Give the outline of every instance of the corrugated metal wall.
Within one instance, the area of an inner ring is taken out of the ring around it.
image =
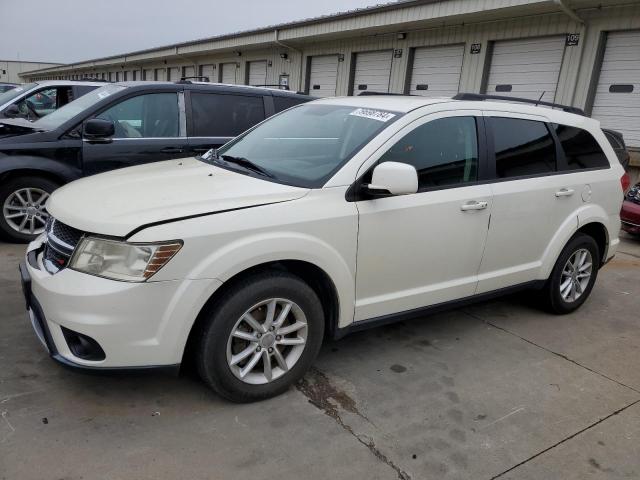
[[[197,72],[199,65],[217,65],[213,80],[217,81],[220,64],[229,62],[238,63],[237,81],[243,84],[246,80],[249,61],[267,60],[267,83],[277,85],[280,75],[289,75],[289,84],[292,89],[304,90],[309,56],[336,55],[340,58],[338,65],[336,95],[347,95],[354,67],[351,63],[358,52],[393,50],[389,87],[392,93],[403,93],[410,72],[409,51],[414,47],[465,44],[459,91],[480,92],[487,71],[488,57],[493,41],[570,34],[580,34],[579,45],[565,47],[555,97],[557,102],[588,108],[593,97],[592,84],[600,67],[605,32],[640,28],[640,5],[596,8],[578,11],[585,23],[576,22],[564,13],[538,13],[555,7],[547,0],[450,0],[340,19],[287,27],[278,33],[278,39],[297,48],[275,45],[276,31],[260,32],[232,38],[207,41],[153,51],[115,59],[95,61],[90,68],[67,71],[63,68],[40,78],[58,78],[71,75],[99,76],[110,71],[114,80],[116,71],[136,69],[159,69],[193,67]],[[532,15],[444,27],[426,27],[418,20],[450,17],[464,14],[496,11],[523,14],[522,8],[528,8]],[[471,52],[473,44],[480,44],[479,52]],[[321,40],[332,36],[342,36],[339,40]],[[214,54],[205,50],[226,48]],[[405,32],[404,38],[398,35],[398,31]],[[394,24],[400,25],[395,31]]]

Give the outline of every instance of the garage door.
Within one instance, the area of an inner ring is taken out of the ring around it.
[[[620,131],[623,135],[628,146],[640,147],[640,31],[629,31],[625,32],[612,32],[607,35],[606,46],[600,75],[593,104],[592,116],[600,121],[603,127]]]
[[[311,58],[310,66],[309,85],[309,94],[315,97],[330,97],[336,95],[337,76],[338,64],[338,55],[326,55],[324,56],[315,56]]]
[[[154,70],[152,69],[144,69],[143,72],[143,80],[149,81],[154,80]]]
[[[206,65],[200,65],[200,67],[199,76],[207,78],[209,82],[217,82],[217,78],[215,76],[215,68],[213,64],[208,64]]]
[[[353,87],[353,94],[357,95],[363,91],[369,91],[385,93],[389,93],[389,87],[392,57],[392,50],[385,51],[356,53],[356,60]]]
[[[181,73],[181,69],[178,67],[171,67],[167,69],[167,80],[170,81],[177,81],[180,79]]]
[[[509,96],[537,99],[545,92],[542,100],[554,102],[565,45],[565,36],[552,36],[554,37],[534,38],[494,42],[486,90],[486,93]]]
[[[155,80],[160,81],[165,81],[166,79],[166,69],[164,68],[159,68],[155,69]]]
[[[225,63],[221,65],[221,79],[222,83],[229,84],[237,84],[237,77],[236,79],[237,72],[237,67],[235,63]]]
[[[458,93],[464,53],[464,45],[454,45],[450,46],[416,48],[414,52],[409,93],[413,95],[419,95],[431,97],[440,96],[452,96]]]
[[[184,77],[194,77],[195,75],[195,68],[192,66],[185,66],[183,67],[182,68],[182,72],[181,76]]]
[[[267,61],[253,61],[249,62],[248,71],[248,85],[256,86],[257,85],[264,85],[268,82],[266,81],[267,71]]]

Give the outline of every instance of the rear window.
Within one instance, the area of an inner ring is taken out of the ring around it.
[[[492,117],[491,122],[496,160],[496,177],[501,178],[509,178],[536,175],[542,175],[555,172],[557,168],[556,164],[555,145],[552,137],[545,123],[530,120],[510,118]]]
[[[563,125],[554,125],[556,133],[564,151],[568,170],[577,170],[595,168],[609,168],[609,163],[605,154],[600,146],[593,136],[587,131],[579,128]]]
[[[287,97],[273,96],[275,111],[277,113],[299,104],[307,101],[296,97]]]
[[[192,106],[192,136],[201,137],[234,137],[265,119],[264,104],[262,96],[249,96],[203,93],[191,92]]]

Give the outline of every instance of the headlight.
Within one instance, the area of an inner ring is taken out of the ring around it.
[[[182,247],[182,241],[176,241],[157,243],[134,243],[90,237],[84,237],[77,247],[70,261],[69,268],[82,272],[121,281],[142,282],[149,278],[163,267]]]

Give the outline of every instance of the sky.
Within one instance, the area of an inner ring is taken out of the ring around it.
[[[305,0],[58,0],[0,0],[0,59],[68,63],[229,33],[338,12],[389,1],[385,0],[324,0],[317,2]]]

